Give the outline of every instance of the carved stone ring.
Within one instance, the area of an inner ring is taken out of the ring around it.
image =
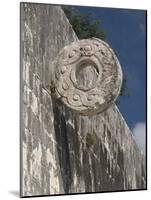
[[[61,99],[64,104],[73,110],[78,112],[84,115],[93,115],[101,112],[108,108],[116,99],[119,95],[122,83],[122,72],[120,64],[115,54],[108,44],[101,40],[96,38],[86,39],[75,42],[65,47],[60,51],[53,64],[55,76],[53,81],[55,90],[54,91],[54,96]]]

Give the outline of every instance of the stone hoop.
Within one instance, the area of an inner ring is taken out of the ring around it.
[[[55,89],[53,94],[56,98],[60,98],[63,103],[71,109],[84,115],[93,115],[102,112],[110,106],[116,99],[119,95],[122,83],[122,72],[120,64],[115,54],[108,44],[101,40],[96,38],[86,39],[74,42],[68,46],[64,47],[59,53],[55,60],[53,65],[55,74],[54,79],[54,87]]]

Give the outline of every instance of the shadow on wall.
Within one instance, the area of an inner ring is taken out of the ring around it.
[[[69,148],[69,144],[67,134],[66,125],[66,121],[65,116],[61,109],[60,101],[52,98],[53,110],[54,116],[54,120],[55,138],[56,136],[58,154],[60,170],[61,170],[61,175],[63,183],[64,191],[66,194],[70,192],[70,186],[72,183],[73,179],[71,169],[70,159]],[[73,131],[72,129],[71,131]]]
[[[109,159],[107,150],[104,147],[99,139],[96,134],[92,133],[82,133],[86,136],[82,140],[78,133],[79,126],[78,122],[79,114],[78,116],[70,111],[58,100],[52,98],[54,119],[54,123],[55,135],[57,143],[57,150],[60,170],[64,192],[66,194],[74,192],[82,193],[85,192],[92,192],[111,191],[124,190],[124,173],[123,175],[124,167],[123,153],[119,147],[115,158],[118,154],[117,162],[118,166],[114,167],[113,160]],[[84,122],[80,130],[85,131],[85,120],[80,118]],[[92,130],[93,123],[88,125],[90,125],[89,129]],[[98,131],[105,131],[106,129]]]

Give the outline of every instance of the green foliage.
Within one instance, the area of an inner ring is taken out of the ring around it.
[[[129,89],[127,85],[127,81],[128,79],[126,75],[124,75],[123,77],[122,88],[121,86],[120,96],[125,96],[130,97],[131,95],[130,89]]]
[[[72,24],[72,26],[77,35],[79,39],[84,39],[94,37],[101,38],[99,39],[105,40],[106,36],[106,35],[105,31],[101,28],[101,22],[100,20],[96,20],[91,13],[87,14],[84,15],[84,14],[79,13],[79,11],[73,7],[66,6],[62,6],[63,9],[66,15],[69,20],[70,24]]]

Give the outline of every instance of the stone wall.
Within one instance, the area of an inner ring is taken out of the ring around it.
[[[93,192],[144,189],[146,188],[146,174],[145,159],[138,148],[133,138],[132,134],[117,107],[114,105],[104,112],[95,116],[89,117],[80,115],[71,111],[58,100],[52,98],[48,89],[54,74],[52,70],[51,64],[61,48],[78,39],[62,10],[59,6],[27,3],[21,3],[21,196],[51,195],[58,194]]]

